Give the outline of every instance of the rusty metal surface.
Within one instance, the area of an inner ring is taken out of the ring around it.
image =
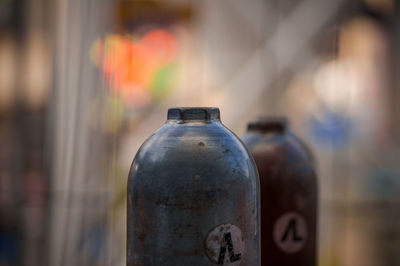
[[[252,154],[258,168],[260,179],[261,207],[261,241],[262,251],[261,258],[263,266],[312,266],[316,264],[317,179],[315,173],[313,159],[309,150],[287,127],[285,120],[273,119],[274,120],[265,119],[249,124],[249,129],[242,139]]]
[[[128,214],[127,266],[140,265],[169,265],[173,266],[202,265],[239,265],[254,266],[259,265],[259,187],[256,168],[253,161],[239,139],[219,122],[219,112],[218,108],[177,108],[169,110],[167,123],[149,138],[139,150],[132,165],[128,181]]]

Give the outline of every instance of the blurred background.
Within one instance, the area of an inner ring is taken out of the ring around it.
[[[220,108],[223,123],[239,135],[245,132],[247,121],[264,115],[284,115],[289,118],[293,131],[300,136],[312,147],[318,162],[320,193],[319,216],[319,266],[400,266],[400,260],[400,22],[400,0],[227,0],[223,1],[205,0],[0,0],[0,266],[41,266],[46,265],[125,266],[126,181],[131,162],[141,143],[165,122],[167,108],[175,106],[216,106]]]

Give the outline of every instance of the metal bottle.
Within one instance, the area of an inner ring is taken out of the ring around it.
[[[257,165],[260,179],[261,207],[261,245],[262,249],[261,258],[262,266],[316,266],[317,189],[317,181],[312,156],[307,146],[290,132],[285,119],[276,118],[274,119],[261,119],[248,124],[248,132],[243,136],[242,140],[249,149]]]
[[[153,266],[157,265],[168,266],[236,265],[251,266],[259,265],[259,183],[255,164],[242,143],[234,134],[220,123],[219,108],[173,108],[168,110],[168,119],[162,127],[146,140],[136,155],[131,168],[128,181],[127,218],[127,266],[140,265]]]

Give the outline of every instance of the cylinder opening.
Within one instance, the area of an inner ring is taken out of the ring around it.
[[[177,108],[170,108],[168,111],[168,120],[194,121],[202,121],[219,120],[220,118],[220,112],[218,108],[214,107],[179,107]]]
[[[286,129],[288,122],[286,118],[282,117],[269,117],[265,118],[261,118],[252,122],[248,123],[248,131],[252,131],[271,132],[284,132]]]

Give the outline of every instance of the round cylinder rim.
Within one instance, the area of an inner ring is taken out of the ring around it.
[[[201,121],[220,120],[220,113],[219,108],[215,107],[175,107],[173,108],[169,108],[168,111],[167,119],[169,120],[190,121]]]

